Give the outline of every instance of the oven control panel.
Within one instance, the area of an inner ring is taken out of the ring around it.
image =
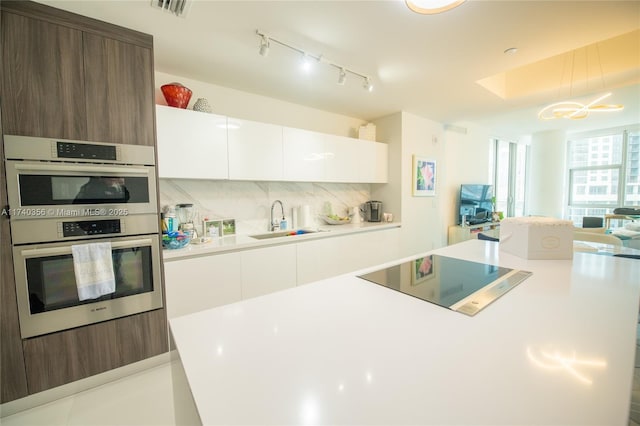
[[[67,221],[58,223],[58,235],[61,237],[67,237],[88,236],[101,235],[120,234],[124,232],[124,228],[123,225],[119,219],[111,219],[107,220],[74,221]]]
[[[107,160],[118,160],[118,148],[114,145],[93,144],[72,142],[64,142],[58,141],[56,144],[56,152],[53,153],[55,157],[61,158],[78,159]]]

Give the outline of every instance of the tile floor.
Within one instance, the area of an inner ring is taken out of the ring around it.
[[[25,411],[0,419],[1,426],[167,426],[175,424],[171,373],[172,362],[168,362],[161,365],[110,383]]]

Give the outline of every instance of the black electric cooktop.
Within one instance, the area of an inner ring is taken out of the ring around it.
[[[358,277],[369,281],[426,301],[470,316],[474,315],[530,276],[531,272],[475,262],[438,255],[431,255],[418,258],[401,264],[362,275]]]

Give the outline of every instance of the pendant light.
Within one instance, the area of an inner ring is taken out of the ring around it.
[[[620,104],[604,104],[600,102],[613,94],[609,92],[599,96],[590,102],[585,104],[580,102],[570,100],[557,102],[548,105],[538,112],[538,118],[541,120],[551,120],[561,118],[576,120],[587,118],[591,112],[607,112],[624,110],[624,106]],[[571,66],[569,90],[569,98],[573,93],[576,58],[576,51],[574,50],[571,56]],[[601,87],[605,89],[604,75],[600,58],[599,48],[596,44],[596,56],[601,83]],[[588,47],[585,47],[585,72],[588,77],[589,74]],[[587,86],[589,80],[587,76]]]

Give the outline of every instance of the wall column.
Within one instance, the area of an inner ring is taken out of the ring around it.
[[[566,165],[566,132],[561,130],[554,130],[534,134],[531,141],[530,162],[528,177],[529,182],[526,202],[528,214],[559,218],[563,219],[566,195],[566,179],[565,175]]]

